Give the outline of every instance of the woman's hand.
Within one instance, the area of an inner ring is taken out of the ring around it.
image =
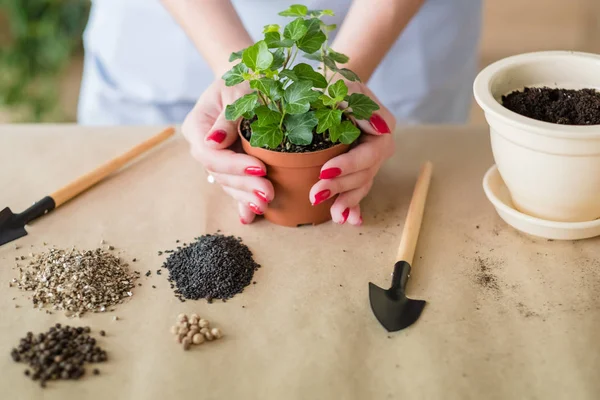
[[[182,125],[182,132],[190,144],[192,157],[196,158],[223,188],[225,192],[238,201],[240,221],[245,224],[251,223],[254,219],[256,214],[264,214],[268,204],[274,197],[274,191],[271,182],[265,178],[266,168],[262,162],[251,156],[228,149],[238,140],[237,122],[225,120],[225,107],[251,91],[247,83],[228,88],[222,79],[218,79],[203,93],[192,110],[187,116]]]
[[[331,209],[332,220],[340,224],[347,222],[353,225],[362,225],[362,217],[359,203],[370,191],[374,178],[384,161],[392,156],[394,152],[395,143],[392,134],[396,125],[396,120],[389,110],[385,108],[372,92],[363,84],[355,82],[346,82],[350,93],[362,93],[368,96],[379,104],[380,109],[374,113],[369,121],[361,120],[356,121],[359,127],[367,135],[362,135],[359,140],[359,144],[346,153],[332,159],[322,167],[319,182],[312,187],[310,193],[310,201],[314,204],[318,204],[335,195],[339,194]]]

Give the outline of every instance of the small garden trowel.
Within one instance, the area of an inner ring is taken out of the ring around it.
[[[24,227],[32,221],[60,206],[107,177],[138,156],[151,149],[173,135],[175,131],[173,128],[169,128],[137,145],[125,153],[100,166],[87,174],[80,177],[66,186],[39,201],[26,210],[19,214],[15,214],[7,207],[0,211],[0,246],[24,236],[28,234]]]
[[[413,196],[410,204],[401,239],[392,276],[391,289],[385,290],[369,282],[369,297],[372,310],[378,320],[389,332],[398,331],[412,325],[420,316],[425,306],[426,302],[422,300],[415,300],[407,298],[405,292],[410,273],[418,237],[424,212],[424,208],[431,179],[433,167],[429,161],[422,168],[414,190]]]

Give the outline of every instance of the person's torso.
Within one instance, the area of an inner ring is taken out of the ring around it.
[[[130,97],[142,102],[161,102],[194,101],[215,77],[190,40],[158,0],[93,0],[90,18],[85,34],[86,49],[101,63],[103,76],[119,90],[122,96]],[[292,19],[279,16],[279,12],[298,2],[297,0],[232,0],[233,4],[246,28],[255,41],[261,38],[264,25],[278,23],[283,26]],[[479,33],[464,29],[457,31],[453,26],[466,26],[480,11],[480,0],[427,0],[424,8],[429,7],[430,11],[417,14],[417,18],[430,18],[431,14],[443,15],[448,29],[456,31],[456,40],[460,41],[461,37]],[[334,9],[336,17],[327,17],[329,23],[341,24],[353,0],[311,0],[302,2],[311,9]],[[413,44],[416,48],[429,45],[427,36]],[[411,59],[405,59],[405,68],[419,68],[418,66],[410,67]],[[400,54],[389,54],[387,59],[403,56]],[[395,78],[390,75],[389,81],[392,86]],[[419,26],[427,26],[427,21],[422,21]],[[472,7],[464,6],[469,3],[478,5]],[[455,54],[458,59],[465,54]],[[445,29],[443,25],[435,29]]]

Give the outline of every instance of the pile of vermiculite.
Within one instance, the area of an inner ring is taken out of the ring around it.
[[[195,300],[205,298],[210,302],[214,299],[226,300],[242,292],[244,288],[251,283],[255,270],[261,267],[254,260],[251,252],[247,246],[243,244],[240,238],[218,234],[208,234],[195,239],[195,242],[186,245],[171,253],[163,265],[169,272],[169,281],[173,282],[176,287],[175,294],[180,300],[191,299]]]
[[[32,299],[34,307],[43,308],[48,305],[54,310],[64,310],[68,316],[80,316],[86,312],[106,312],[132,295],[132,290],[137,275],[129,272],[127,268],[128,264],[116,256],[99,248],[93,251],[72,249],[66,250],[52,248],[41,254],[31,254],[28,265],[24,267],[19,267],[20,277],[12,282],[17,285],[20,289],[33,292]]]

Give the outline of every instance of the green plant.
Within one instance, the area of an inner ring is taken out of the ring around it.
[[[340,68],[337,64],[345,64],[350,60],[346,55],[336,52],[328,46],[328,33],[336,29],[336,25],[327,25],[320,18],[333,15],[332,10],[309,10],[303,5],[292,5],[288,10],[281,12],[280,16],[295,17],[293,21],[286,25],[282,33],[279,25],[267,25],[264,29],[264,39],[241,51],[232,54],[229,61],[242,60],[223,76],[227,86],[233,86],[248,81],[253,92],[242,97],[226,107],[226,119],[236,120],[242,117],[253,121],[251,125],[252,133],[250,141],[252,146],[275,149],[288,143],[303,146],[310,145],[315,134],[326,134],[332,143],[352,144],[362,133],[351,120],[367,120],[379,106],[368,96],[358,93],[348,94],[348,88],[343,79],[332,82],[339,75],[350,81],[359,81],[358,75],[346,68]],[[300,51],[305,57],[322,63],[316,71],[310,64],[300,63],[290,68]]]
[[[25,121],[34,122],[65,119],[60,111],[58,98],[60,79],[73,54],[80,46],[82,33],[88,17],[89,9],[89,1],[73,0],[3,0],[0,12],[4,18],[8,36],[0,45],[0,105],[21,111],[20,115]]]

